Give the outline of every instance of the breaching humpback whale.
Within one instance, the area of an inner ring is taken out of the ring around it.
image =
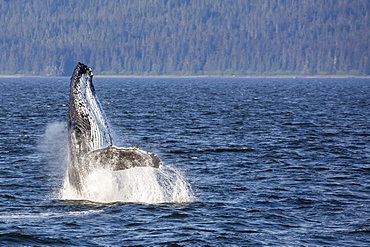
[[[83,183],[84,179],[93,169],[100,168],[115,170],[119,170],[128,169],[134,167],[151,167],[158,168],[161,164],[160,159],[154,154],[135,148],[125,148],[113,146],[111,133],[103,111],[99,102],[96,96],[95,90],[92,82],[93,74],[91,69],[82,63],[78,63],[71,78],[70,87],[70,94],[68,118],[69,151],[68,174],[69,183],[80,193],[83,188]]]

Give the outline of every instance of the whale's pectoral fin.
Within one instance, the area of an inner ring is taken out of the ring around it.
[[[100,167],[115,170],[120,170],[127,169],[135,167],[150,167],[159,168],[161,164],[160,159],[155,155],[151,153],[141,150],[137,148],[121,148],[113,146],[109,146],[102,149],[95,150],[86,154],[83,158],[84,162],[88,163],[90,167]]]

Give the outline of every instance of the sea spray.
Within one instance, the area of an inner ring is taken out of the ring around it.
[[[49,164],[56,165],[60,168],[64,168],[65,166],[61,166],[61,163],[66,165],[67,161],[68,150],[67,137],[67,126],[65,122],[53,122],[48,124],[47,124],[44,135],[42,136],[41,141],[38,146],[38,147],[48,161]]]
[[[42,157],[42,162],[47,165],[44,167],[48,172],[50,176],[50,184],[52,188],[52,197],[59,197],[60,188],[63,183],[64,178],[64,174],[66,173],[68,158],[68,150],[67,131],[67,127],[66,122],[53,122],[47,124],[44,134],[41,137],[38,143],[38,149]]]
[[[85,200],[103,203],[120,202],[149,203],[177,203],[192,202],[193,198],[190,185],[186,181],[181,173],[170,166],[163,166],[159,169],[148,167],[137,167],[125,170],[115,171],[100,168],[92,171],[84,179],[81,193],[77,193],[74,188],[70,185],[67,176],[61,191],[61,199],[70,200]]]
[[[186,180],[184,175],[177,169],[170,165],[164,164],[160,168],[144,167],[138,167],[117,171],[99,168],[92,170],[83,180],[83,184],[81,193],[77,193],[70,183],[67,175],[60,179],[58,187],[59,198],[63,200],[84,200],[103,203],[120,202],[151,203],[188,203],[194,201],[192,190],[190,185]],[[47,125],[40,146],[42,152],[52,169],[62,174],[67,174],[67,150],[68,146],[67,139],[67,128],[65,122],[54,122]]]

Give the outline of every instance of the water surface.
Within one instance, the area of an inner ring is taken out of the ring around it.
[[[368,246],[370,242],[370,113],[370,79],[215,79],[211,78],[193,79],[120,79],[96,78],[94,81],[98,96],[116,134],[117,145],[136,146],[159,155],[166,166],[181,173],[191,185],[195,197],[192,202],[152,203],[113,202],[101,203],[86,201],[63,200],[60,195],[65,173],[65,158],[66,139],[65,126],[68,107],[69,78],[1,78],[0,117],[0,164],[2,168],[0,179],[0,241],[1,245],[36,246],[50,245],[57,246],[154,246],[272,246]]]

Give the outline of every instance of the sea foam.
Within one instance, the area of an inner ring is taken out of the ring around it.
[[[72,200],[85,200],[104,203],[119,202],[150,203],[177,203],[192,202],[193,198],[190,186],[178,171],[170,167],[162,166],[161,168],[141,167],[137,167],[119,171],[115,171],[104,169],[96,169],[89,173],[83,180],[83,184],[81,193],[77,193],[69,183],[67,175],[61,192],[61,199]]]
[[[144,167],[138,167],[117,171],[99,168],[92,170],[87,176],[83,178],[83,184],[81,193],[77,193],[69,181],[67,173],[67,150],[68,146],[67,139],[66,123],[62,122],[54,122],[48,124],[46,128],[43,140],[43,152],[47,159],[53,162],[53,168],[57,161],[61,167],[59,171],[66,173],[59,190],[58,197],[62,200],[82,200],[103,203],[122,202],[145,203],[151,204],[164,203],[189,203],[193,201],[194,197],[191,186],[182,172],[170,165],[163,164],[160,168]]]

